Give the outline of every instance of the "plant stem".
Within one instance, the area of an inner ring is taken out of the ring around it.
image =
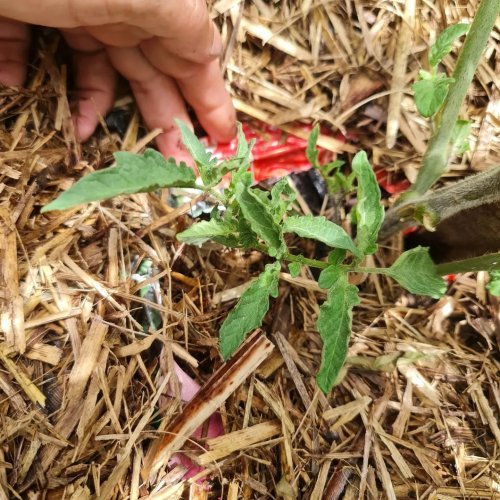
[[[320,269],[324,269],[332,265],[327,262],[322,261],[314,259],[310,259],[305,257],[301,255],[297,255],[286,253],[281,257],[281,260],[286,261],[293,262],[297,262],[301,264]],[[255,249],[269,256],[269,248],[264,245],[259,244],[255,245]]]
[[[437,272],[442,276],[450,274],[454,274],[466,272],[489,271],[496,270],[500,270],[500,252],[463,260],[450,262],[437,265],[436,268]]]
[[[355,266],[357,267],[350,268],[350,271],[360,273],[383,274],[386,274],[387,269],[385,268],[371,268],[359,267]]]
[[[440,223],[460,213],[472,210],[482,205],[500,203],[500,165],[481,173],[467,177],[462,180],[449,185],[420,197],[398,204],[386,213],[385,219],[379,234],[378,241],[384,241],[407,224],[417,224],[421,222],[416,220],[417,209],[430,214]]]
[[[473,78],[482,53],[485,47],[496,21],[500,8],[499,0],[482,0],[476,13],[470,29],[459,55],[453,75],[455,81],[451,85],[443,107],[438,116],[436,128],[430,140],[416,180],[410,191],[411,195],[422,196],[441,176],[447,168],[452,150],[450,143],[453,130],[458,117],[461,107]]]
[[[324,269],[332,265],[327,262],[319,261],[320,260],[306,258],[302,256],[287,253],[283,255],[283,260],[291,262],[298,262],[304,265],[321,269]]]

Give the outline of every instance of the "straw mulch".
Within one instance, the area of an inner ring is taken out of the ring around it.
[[[212,440],[176,441],[170,451],[181,449],[205,467],[196,480],[182,480],[183,470],[162,468],[145,483],[143,477],[151,447],[173,429],[186,429],[199,411],[164,393],[180,394],[173,368],[175,361],[202,386],[222,364],[217,349],[217,329],[245,285],[265,264],[260,254],[228,252],[210,244],[201,249],[180,245],[173,237],[189,223],[189,204],[173,210],[161,193],[132,196],[42,216],[39,209],[83,174],[111,164],[111,152],[121,149],[140,151],[155,135],[142,136],[137,114],[126,114],[125,131],[119,134],[109,120],[89,143],[80,147],[74,139],[66,96],[65,67],[55,63],[56,47],[51,37],[40,40],[28,88],[0,90],[0,268],[2,320],[0,338],[0,498],[137,498],[311,498],[494,498],[500,495],[498,414],[500,407],[498,347],[500,320],[498,302],[486,292],[487,274],[458,276],[443,299],[434,301],[410,296],[384,277],[361,277],[361,305],[355,310],[349,362],[339,385],[326,397],[318,391],[313,377],[319,366],[321,343],[313,324],[323,297],[307,271],[295,280],[283,272],[280,292],[263,327],[274,348],[257,334],[258,363],[250,360],[250,349],[238,355],[242,365],[226,369],[202,389],[209,398],[224,397],[220,412],[226,436]],[[219,0],[211,7],[228,47],[223,63],[238,109],[248,116],[288,128],[295,119],[319,120],[336,130],[356,132],[356,148],[324,137],[323,145],[343,153],[363,148],[392,174],[413,179],[428,136],[427,124],[416,115],[410,95],[391,92],[391,81],[407,90],[424,61],[427,42],[447,24],[470,17],[478,2],[427,2],[407,3],[348,0],[344,2]],[[465,107],[474,124],[471,150],[447,175],[456,177],[493,165],[500,150],[494,127],[499,117],[497,35],[493,34]],[[144,259],[151,259],[160,305],[149,297],[141,298],[132,276]],[[144,335],[140,318],[145,306],[160,313],[164,327]],[[378,252],[374,264],[389,264],[403,247],[400,236]],[[392,102],[387,138],[389,95],[401,95],[402,104]],[[130,98],[117,101],[119,110],[133,110]],[[456,53],[444,61],[448,70],[453,67]],[[211,477],[211,491],[200,483]]]

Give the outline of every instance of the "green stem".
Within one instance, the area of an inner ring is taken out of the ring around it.
[[[299,256],[287,253],[282,258],[287,261],[293,262],[297,262],[307,266],[321,269],[325,269],[332,265],[327,262],[320,261],[315,259],[310,259],[299,255]]]
[[[453,129],[458,118],[461,107],[471,83],[481,56],[494,26],[500,9],[500,4],[498,0],[482,0],[476,13],[470,29],[462,48],[453,75],[454,81],[451,85],[445,102],[438,118],[438,124],[430,140],[417,177],[416,181],[409,192],[410,196],[414,195],[421,196],[437,181],[446,170],[452,151],[450,144]]]
[[[281,257],[281,260],[291,262],[297,262],[301,264],[320,269],[325,269],[331,265],[327,262],[307,258],[301,255],[297,255],[286,253]],[[259,244],[255,246],[255,249],[265,254],[269,255],[269,249],[264,245]]]
[[[427,194],[396,205],[387,212],[377,240],[382,241],[387,239],[399,230],[409,223],[414,224],[421,224],[422,218],[417,214],[427,214],[439,224],[452,217],[464,212],[476,209],[481,206],[500,203],[500,165],[481,173],[467,177],[459,181]]]
[[[450,274],[454,274],[466,272],[489,271],[496,270],[500,270],[500,252],[498,253],[490,254],[458,261],[456,261],[440,264],[436,266],[437,272],[442,276]]]
[[[350,268],[350,271],[360,273],[382,274],[388,274],[385,272],[389,269],[385,268],[373,268],[359,267],[355,266],[357,267]]]

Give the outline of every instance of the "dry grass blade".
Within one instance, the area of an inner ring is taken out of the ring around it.
[[[239,386],[267,357],[274,347],[258,330],[248,337],[231,359],[223,365],[213,375],[187,405],[179,416],[165,429],[166,435],[162,439],[154,443],[146,455],[145,464],[142,473],[143,478],[147,479],[163,465],[167,463],[171,455],[180,449],[184,443],[194,431],[216,411]]]
[[[389,98],[387,124],[386,139],[387,147],[392,148],[396,142],[399,125],[399,119],[403,88],[406,82],[406,73],[408,56],[410,54],[415,23],[415,14],[416,0],[410,0],[406,2],[404,15],[401,21],[396,47],[392,76],[391,90],[392,92]]]
[[[0,207],[0,288],[1,292],[0,301],[0,331],[5,334],[5,339],[8,344],[14,345],[19,352],[23,353],[26,347],[23,305],[23,300],[19,293],[19,282],[17,256],[16,229],[12,221],[10,212],[3,207]]]
[[[224,458],[237,451],[246,451],[251,447],[259,443],[264,442],[279,434],[281,430],[281,425],[278,420],[273,421],[263,422],[250,427],[229,433],[219,437],[207,440],[206,444],[210,450],[197,457],[196,461],[201,465],[208,465],[212,462]]]

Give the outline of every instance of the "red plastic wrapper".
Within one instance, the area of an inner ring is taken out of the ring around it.
[[[296,136],[288,134],[280,129],[258,121],[242,123],[243,132],[248,141],[255,139],[255,144],[252,151],[253,160],[252,169],[256,183],[273,178],[279,178],[294,173],[304,172],[312,168],[306,156],[307,141]],[[409,180],[398,177],[390,177],[384,168],[375,166],[375,171],[380,187],[390,194],[398,194],[406,190],[410,185]],[[207,136],[200,140],[214,155],[222,160],[231,157],[236,153],[237,139],[225,144],[215,144]],[[352,133],[347,133],[347,138],[340,133],[333,134],[326,128],[322,128],[320,133],[332,136],[341,141],[356,140],[356,135]],[[323,148],[318,147],[319,153],[319,162],[325,164],[335,159],[335,154]],[[311,125],[294,123],[294,126],[300,128],[308,134],[312,129]]]
[[[277,179],[293,173],[305,172],[312,168],[306,154],[307,141],[301,138],[287,133],[276,127],[254,120],[255,121],[242,123],[243,133],[248,141],[255,139],[255,144],[252,150],[253,163],[252,168],[254,179],[256,183],[269,179]],[[394,195],[403,192],[409,188],[411,184],[407,179],[399,176],[392,176],[382,167],[374,167],[377,180],[381,188],[389,194]],[[215,144],[207,136],[200,140],[214,155],[222,160],[231,157],[236,153],[237,139],[225,144]],[[345,142],[358,140],[356,134],[348,132],[346,137],[340,133],[333,134],[326,128],[321,128],[321,134],[333,136],[338,140]],[[335,160],[336,154],[323,148],[318,147],[320,164],[325,164]],[[300,128],[308,134],[312,129],[312,125],[296,123],[293,125]],[[404,232],[405,236],[417,230],[417,226],[408,228]]]
[[[255,182],[260,182],[272,178],[279,178],[292,173],[304,172],[312,168],[306,156],[307,141],[296,136],[288,134],[278,128],[259,122],[255,121],[250,123],[242,123],[243,133],[248,141],[255,139],[255,144],[252,150],[253,162],[252,166]],[[205,146],[217,157],[221,159],[227,159],[236,153],[237,143],[236,139],[226,144],[215,144],[206,137],[201,139]],[[327,163],[335,159],[334,153],[319,147],[319,162]],[[306,132],[310,132],[313,128],[309,125],[300,124],[299,126]],[[321,133],[329,133],[326,129]],[[341,136],[341,140],[346,140]]]
[[[382,167],[375,167],[374,169],[378,183],[379,183],[380,187],[390,194],[398,194],[407,190],[411,185],[409,181],[405,178],[401,179],[396,177],[391,177],[387,171]]]

